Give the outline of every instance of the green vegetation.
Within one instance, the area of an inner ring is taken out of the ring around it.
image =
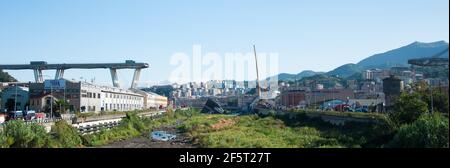
[[[138,136],[142,133],[138,131],[145,129],[145,127],[143,123],[136,114],[132,113],[129,113],[122,121],[120,125],[109,130],[101,130],[101,132],[96,134],[90,134],[82,136],[83,140],[83,144],[87,146],[97,146],[106,144],[111,142],[125,139]]]
[[[295,83],[299,83],[304,86],[309,86],[312,81],[316,82],[314,83],[319,83],[324,85],[324,88],[331,88],[336,86],[337,85],[342,85],[343,82],[341,77],[334,76],[330,76],[326,74],[319,74],[310,77],[306,77]]]
[[[217,147],[232,148],[318,148],[325,147],[329,148],[342,147],[379,147],[383,144],[378,142],[383,137],[388,133],[382,131],[382,126],[372,124],[356,123],[348,123],[344,126],[334,126],[319,119],[306,117],[304,114],[299,114],[293,118],[286,116],[278,116],[278,118],[270,117],[260,117],[256,115],[240,116],[218,115],[199,115],[194,117],[180,126],[180,129],[186,131],[191,138],[201,147],[213,148]],[[378,134],[373,134],[374,129],[380,132]]]
[[[64,121],[56,122],[52,129],[51,133],[47,133],[44,127],[35,123],[26,123],[20,120],[12,120],[7,123],[3,128],[4,130],[0,132],[0,147],[5,148],[11,147],[12,148],[53,148],[64,147],[62,148],[80,147],[82,146],[80,134],[78,133],[76,129],[71,126]]]
[[[427,105],[428,104],[420,99],[420,95],[417,93],[407,94],[409,93],[402,93],[397,99],[394,105],[394,112],[390,113],[390,117],[393,121],[399,125],[404,124],[408,124],[413,122],[417,119],[423,114],[428,112]]]
[[[434,111],[436,111],[449,114],[449,100],[448,96],[445,95],[443,90],[441,90],[438,88],[433,88],[431,93],[430,94],[430,89],[427,83],[423,82],[421,82],[413,86],[413,90],[420,95],[420,99],[428,104],[428,108],[431,109],[431,103],[430,98],[431,100],[431,95],[432,93],[433,101],[433,105]]]
[[[120,125],[109,130],[103,130],[99,133],[95,134],[91,134],[82,136],[83,140],[83,144],[86,146],[99,146],[107,144],[116,141],[128,139],[133,137],[144,136],[148,136],[148,133],[154,129],[160,127],[164,125],[172,125],[176,124],[180,120],[186,120],[190,118],[194,115],[199,115],[199,109],[190,109],[185,111],[179,110],[175,111],[168,110],[165,116],[157,119],[143,118],[138,117],[136,113],[131,112],[127,113],[125,117]]]
[[[34,124],[26,124],[25,122],[17,120],[13,120],[4,125],[3,130],[0,134],[0,142],[1,142],[0,146],[3,147],[26,148],[33,148],[46,147],[50,146],[50,135],[46,133],[44,127]]]
[[[372,113],[354,112],[345,112],[327,111],[323,111],[323,112],[315,110],[307,110],[297,109],[293,109],[289,111],[292,112],[294,112],[308,114],[317,114],[333,116],[337,116],[348,117],[366,119],[374,119],[383,121],[386,119],[386,115],[381,113]]]
[[[362,72],[363,68],[356,64],[353,64],[349,63],[351,64],[346,64],[339,67],[331,71],[326,73],[327,75],[331,76],[335,76],[343,78],[346,78],[360,72]]]
[[[17,80],[6,72],[5,72],[2,70],[0,70],[0,82],[17,82]]]
[[[429,102],[430,93],[426,91],[428,87],[424,83],[420,83],[412,87],[415,92],[411,94],[403,93],[396,100],[394,107],[394,112],[390,113],[388,122],[395,135],[391,142],[386,146],[391,147],[425,148],[436,148],[449,147],[449,140],[448,103],[448,97],[436,91],[431,92],[436,99],[433,103],[434,108],[443,111],[444,113],[434,110],[432,115],[429,113],[430,101]],[[441,115],[443,114],[447,114],[447,116]]]
[[[35,124],[26,124],[22,121],[14,121],[8,122],[0,133],[0,147],[61,147],[66,148],[87,146],[92,147],[103,145],[116,141],[142,136],[147,137],[150,132],[162,126],[174,125],[192,139],[193,143],[201,147],[210,148],[222,147],[227,148],[373,148],[420,147],[433,148],[448,147],[449,129],[448,118],[438,113],[432,115],[425,113],[416,118],[406,115],[416,115],[416,113],[406,113],[402,111],[398,114],[405,115],[398,118],[407,118],[411,120],[408,124],[403,120],[395,120],[397,115],[390,115],[388,119],[385,115],[376,114],[354,113],[352,117],[379,119],[377,123],[347,122],[343,125],[334,125],[312,115],[308,115],[309,111],[299,111],[283,114],[270,113],[266,116],[250,115],[239,116],[231,115],[219,115],[201,114],[199,109],[173,111],[169,110],[166,115],[157,119],[143,118],[132,112],[127,113],[120,125],[108,130],[102,130],[98,133],[85,135],[80,135],[78,131],[64,121],[57,122],[53,127],[50,134],[46,133],[43,127]],[[327,115],[349,115],[344,113],[334,112],[326,112]],[[399,110],[412,110],[408,107],[413,105],[406,103],[404,108]]]
[[[171,125],[180,120],[186,120],[200,113],[198,109],[192,109],[183,111],[179,110],[175,112],[168,111],[169,115],[153,120],[149,118],[142,118],[137,115],[140,111],[126,113],[126,117],[122,121],[120,125],[109,130],[102,130],[98,133],[93,134],[81,135],[78,131],[65,121],[56,122],[52,128],[50,133],[46,133],[44,127],[35,123],[28,123],[18,120],[13,120],[7,123],[0,132],[0,147],[4,148],[13,147],[17,147],[24,148],[29,147],[38,148],[42,147],[49,148],[57,147],[58,148],[68,148],[90,146],[98,146],[113,142],[143,135],[147,136],[150,131],[163,125]]]
[[[439,114],[430,115],[426,114],[427,115],[422,115],[419,119],[411,124],[407,124],[400,127],[397,133],[394,138],[390,144],[390,146],[395,147],[418,148],[449,148],[449,122],[448,118],[446,118]]]
[[[79,132],[73,127],[65,121],[59,121],[55,123],[55,124],[52,128],[51,132],[53,133],[53,145],[56,147],[70,148],[75,147],[81,147],[82,145],[82,141]]]

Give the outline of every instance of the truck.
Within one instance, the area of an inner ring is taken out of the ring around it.
[[[10,113],[9,111],[9,115],[8,118],[11,119],[19,119],[23,118],[23,112],[21,111],[11,111]]]

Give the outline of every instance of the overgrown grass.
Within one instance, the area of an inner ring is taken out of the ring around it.
[[[185,120],[191,116],[197,114],[198,110],[192,109],[194,110],[171,112],[167,113],[171,115],[169,115],[153,120],[149,118],[142,118],[137,115],[140,111],[130,112],[126,113],[126,117],[122,121],[120,125],[109,130],[102,130],[98,133],[86,135],[82,135],[73,127],[64,120],[55,123],[50,133],[46,132],[44,127],[35,123],[26,124],[25,122],[18,120],[13,120],[7,123],[0,132],[0,147],[5,148],[11,147],[30,148],[61,148],[84,147],[93,147],[117,141],[148,134],[153,129],[165,125],[170,125],[181,119]]]
[[[352,148],[367,147],[379,147],[387,141],[382,139],[385,136],[390,135],[389,132],[384,132],[382,126],[377,126],[372,124],[354,123],[348,123],[344,126],[334,126],[319,119],[315,118],[310,118],[299,114],[300,117],[293,119],[286,118],[260,117],[255,115],[241,116],[213,115],[202,115],[196,116],[182,125],[179,129],[185,130],[188,134],[200,147],[213,148],[308,148],[335,148],[348,147]],[[234,125],[222,127],[218,129],[213,127],[214,124],[220,123],[221,120],[233,121]],[[374,133],[371,131],[377,131],[380,133]]]
[[[318,118],[310,117],[304,113],[295,113],[295,115],[278,115],[263,117],[256,115],[235,116],[231,115],[217,115],[201,114],[197,108],[184,111],[168,111],[165,116],[157,119],[141,118],[135,113],[128,113],[120,125],[109,130],[103,130],[99,133],[81,136],[77,130],[64,121],[57,122],[53,127],[50,134],[46,133],[44,127],[36,124],[26,124],[22,121],[9,121],[0,132],[0,147],[19,147],[23,148],[30,147],[34,148],[45,147],[61,147],[65,148],[78,147],[94,147],[104,145],[116,141],[141,136],[148,136],[149,132],[162,126],[176,125],[179,130],[184,132],[197,144],[201,147],[208,148],[322,148],[357,148],[364,147],[376,148],[383,147],[391,141],[395,135],[400,143],[405,144],[408,138],[413,137],[420,140],[424,135],[419,133],[428,134],[445,126],[444,132],[448,130],[448,118],[439,119],[432,120],[426,117],[415,125],[403,128],[403,132],[397,133],[397,128],[391,128],[390,124],[348,122],[341,126],[335,126]],[[448,145],[448,133],[444,137],[440,133],[430,139],[439,143]],[[418,130],[417,136],[410,136],[410,130]],[[433,125],[428,123],[438,123]]]
[[[357,118],[368,119],[374,119],[383,120],[387,117],[386,116],[385,114],[378,113],[374,113],[356,112],[346,112],[328,111],[323,111],[305,110],[291,110],[288,112],[293,112],[309,114],[321,114],[333,116],[340,116]]]

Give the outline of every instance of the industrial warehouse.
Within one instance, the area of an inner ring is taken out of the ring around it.
[[[162,109],[167,107],[168,101],[167,97],[161,96],[151,92],[147,92],[136,89],[140,74],[141,69],[148,68],[148,64],[144,63],[138,63],[129,59],[124,63],[110,63],[88,64],[48,64],[44,61],[33,61],[29,64],[17,65],[2,65],[0,68],[14,70],[33,69],[36,82],[22,83],[2,83],[1,87],[3,91],[0,101],[2,111],[21,111],[52,112],[56,110],[62,112],[96,112],[94,113],[113,111],[128,111],[150,109]],[[111,76],[113,83],[113,87],[106,86],[102,86],[91,83],[79,81],[73,81],[63,78],[65,70],[72,69],[94,69],[92,68],[109,69],[111,72]],[[135,71],[130,89],[125,89],[121,88],[118,82],[117,69],[134,69]],[[43,80],[42,71],[56,69],[55,80]]]
[[[2,93],[2,105],[1,109],[14,110],[15,107],[8,107],[7,100],[18,100],[17,106],[15,110],[33,110],[37,112],[45,112],[50,111],[51,103],[62,102],[66,102],[68,107],[67,109],[63,109],[63,111],[70,112],[92,112],[123,111],[164,108],[167,106],[167,98],[150,92],[146,92],[135,89],[124,89],[120,88],[96,85],[91,83],[71,81],[66,79],[60,79],[56,80],[46,80],[42,83],[29,83],[27,87],[17,86],[19,92],[15,92],[17,87],[12,84],[12,86],[6,87]],[[29,100],[22,100],[25,98],[29,98]]]

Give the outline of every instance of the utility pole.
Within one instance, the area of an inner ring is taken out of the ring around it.
[[[51,99],[50,103],[51,105],[50,106],[51,114],[50,118],[53,119],[53,94],[52,85],[54,84],[50,83],[51,95]]]
[[[16,83],[15,88],[15,99],[14,104],[15,102],[14,107],[14,112],[18,111],[17,110],[17,87],[18,87]]]
[[[64,85],[64,100],[63,98],[64,102],[63,101],[64,105],[63,104],[64,109],[63,112],[66,112],[65,106],[66,106],[65,102],[66,104],[66,85]]]
[[[430,91],[430,95],[431,107],[430,114],[433,114],[434,109],[433,102],[433,91],[431,90],[433,90],[431,85],[431,81],[429,87]]]

